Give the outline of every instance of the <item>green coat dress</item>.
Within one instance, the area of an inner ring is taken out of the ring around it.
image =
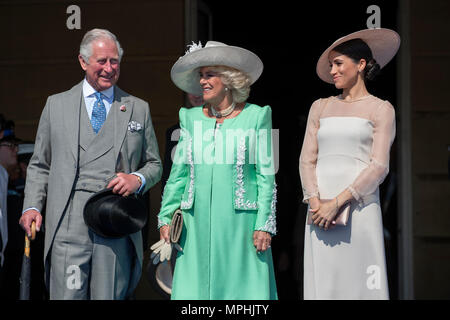
[[[246,299],[277,299],[277,295],[271,249],[258,254],[253,244],[253,234],[255,230],[263,230],[275,235],[276,188],[271,136],[272,123],[270,106],[262,107],[247,103],[241,113],[235,118],[227,119],[217,128],[215,119],[205,116],[201,106],[189,109],[181,108],[179,114],[181,133],[170,175],[164,190],[161,210],[158,216],[158,227],[170,223],[173,212],[180,206],[183,212],[184,224],[180,244],[184,251],[178,253],[174,275],[171,299],[231,300]]]

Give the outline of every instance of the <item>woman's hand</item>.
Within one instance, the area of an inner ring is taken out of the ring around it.
[[[308,200],[308,201],[310,208],[311,209],[315,210],[319,208],[320,206],[320,201],[318,197],[313,197]]]
[[[253,243],[258,253],[266,251],[271,245],[271,236],[268,232],[260,231],[254,231],[253,238]]]
[[[337,211],[336,203],[334,201],[320,202],[319,200],[319,207],[316,208],[310,205],[310,212],[313,212],[312,218],[313,224],[317,225],[325,230],[328,230],[330,226],[335,224],[334,218],[336,217]]]
[[[170,243],[170,226],[168,225],[164,225],[159,229],[160,231],[160,239],[163,239],[167,242],[165,243]]]

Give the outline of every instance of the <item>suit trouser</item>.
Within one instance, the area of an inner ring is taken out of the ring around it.
[[[93,193],[85,191],[77,190],[73,194],[55,236],[51,251],[49,291],[51,299],[59,300],[64,299],[82,299],[103,300],[126,299],[134,258],[134,247],[129,237],[117,239],[109,239],[101,237],[90,230],[83,221],[83,207],[87,200]]]

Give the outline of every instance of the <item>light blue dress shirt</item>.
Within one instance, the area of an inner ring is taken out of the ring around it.
[[[87,113],[91,121],[94,104],[97,100],[94,94],[97,92],[87,81],[88,80],[84,79],[83,84],[83,95],[86,107]],[[111,87],[101,92],[102,96],[102,100],[105,106],[106,110],[106,116],[109,112],[114,99],[114,86]]]

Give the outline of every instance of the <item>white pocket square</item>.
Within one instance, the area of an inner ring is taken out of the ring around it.
[[[142,130],[142,125],[138,122],[133,120],[128,123],[128,131],[132,132],[136,132]]]

